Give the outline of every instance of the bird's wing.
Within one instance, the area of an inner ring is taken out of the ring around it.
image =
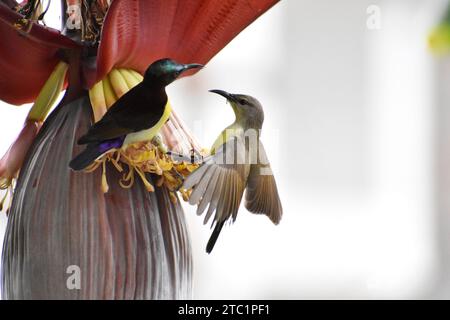
[[[259,141],[258,155],[258,164],[251,164],[250,173],[248,177],[245,201],[245,207],[251,212],[257,214],[264,214],[268,216],[274,224],[278,224],[282,215],[282,207],[274,177],[270,166],[269,161],[262,143]]]
[[[126,128],[118,126],[117,122],[112,119],[102,119],[91,127],[88,132],[84,135],[78,140],[78,144],[86,144],[108,140],[120,137],[132,132],[131,128]]]
[[[83,144],[102,141],[117,138],[133,132],[135,132],[150,128],[158,122],[162,114],[162,110],[153,110],[151,103],[145,95],[141,83],[126,93],[111,106],[102,118],[102,119],[93,125],[86,134],[79,139],[78,143]]]
[[[245,146],[241,138],[233,137],[220,147],[215,154],[209,157],[198,169],[188,176],[183,185],[185,189],[194,188],[189,199],[189,204],[198,205],[197,214],[200,215],[209,207],[204,219],[206,224],[215,211],[214,222],[219,224],[231,217],[235,220],[245,187],[245,183],[249,166],[244,164],[245,156]]]

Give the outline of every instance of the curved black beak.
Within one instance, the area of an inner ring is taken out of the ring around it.
[[[227,92],[222,90],[216,89],[212,89],[214,90],[209,90],[209,92],[215,93],[220,95],[224,97],[228,100],[230,101],[237,102],[237,101],[233,94]]]
[[[205,65],[194,63],[190,64],[184,64],[183,66],[183,70],[181,71],[191,70],[189,69],[203,68],[204,66]]]

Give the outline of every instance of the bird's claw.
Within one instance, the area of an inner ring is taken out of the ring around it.
[[[199,152],[194,149],[191,149],[191,155],[189,156],[183,155],[183,154],[171,151],[170,150],[166,152],[167,155],[171,157],[175,161],[184,161],[189,162],[192,164],[201,164],[203,161],[203,157]],[[196,153],[199,156],[197,157],[196,158]]]

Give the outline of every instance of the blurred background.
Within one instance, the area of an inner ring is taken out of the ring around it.
[[[194,253],[194,299],[337,299],[450,298],[450,111],[450,58],[433,56],[427,46],[429,31],[440,21],[448,4],[448,0],[361,0],[329,1],[285,0],[280,2],[238,36],[196,76],[175,82],[168,90],[173,105],[204,146],[209,147],[221,129],[233,121],[233,112],[223,99],[206,91],[213,88],[253,95],[261,101],[265,111],[263,138],[277,181],[285,213],[279,226],[274,226],[267,217],[252,215],[242,208],[234,225],[224,228],[213,252],[206,255],[205,247],[211,231],[195,213],[195,208],[184,203]],[[5,152],[20,130],[30,105],[16,107],[0,102],[0,155]],[[47,23],[59,26],[59,8],[52,8],[53,13]],[[0,239],[4,232],[7,217],[0,214]]]

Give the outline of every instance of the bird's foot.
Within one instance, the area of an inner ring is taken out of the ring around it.
[[[168,148],[167,147],[164,143],[160,134],[158,134],[153,137],[152,142],[162,153],[166,153],[168,152]]]
[[[165,153],[173,159],[171,160],[178,161],[189,162],[192,164],[201,164],[203,161],[203,157],[199,152],[194,149],[191,149],[191,153],[190,156],[183,155],[183,154],[172,151],[168,151]]]
[[[183,185],[185,179],[183,175],[174,168],[173,172],[181,182],[179,184],[173,191],[176,192],[180,191],[180,190]]]

